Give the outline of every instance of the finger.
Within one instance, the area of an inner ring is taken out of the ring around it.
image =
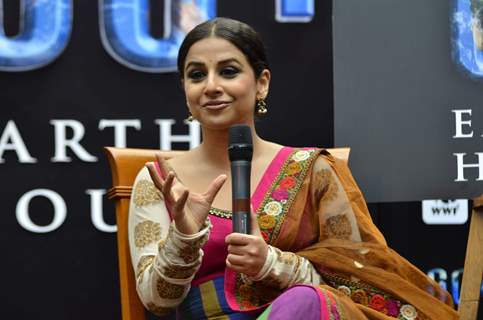
[[[227,178],[228,177],[225,174],[219,175],[216,179],[212,181],[208,188],[208,190],[203,194],[206,196],[206,200],[210,205],[212,204],[214,199],[221,188],[225,182]]]
[[[167,180],[165,180],[163,184],[163,188],[161,190],[162,193],[165,201],[166,202],[170,204],[173,204],[177,202],[177,200],[175,200],[173,194],[171,190],[172,186],[172,182],[174,178],[175,177],[169,174],[168,175]]]
[[[187,199],[189,195],[189,191],[187,190],[186,189],[178,200],[173,202],[174,203],[172,206],[173,217],[176,223],[182,223],[181,221],[185,219],[185,214],[184,207],[186,203]]]
[[[150,176],[152,180],[156,187],[157,188],[161,191],[163,190],[163,183],[162,179],[157,172],[153,163],[146,163],[146,165],[145,165],[148,170]]]
[[[245,255],[246,251],[244,248],[246,247],[244,246],[233,245],[229,244],[227,249],[228,253],[236,255],[240,255],[241,256]]]
[[[155,155],[156,161],[159,167],[161,175],[165,178],[168,174],[169,172],[168,167],[165,160],[160,153],[156,153]]]
[[[232,270],[238,273],[244,273],[245,269],[242,267],[230,264],[230,262],[228,261],[226,261],[226,266]]]
[[[185,190],[178,200],[174,203],[173,208],[176,212],[184,212],[184,207],[188,198],[189,194],[189,190]]]
[[[233,255],[229,253],[226,259],[232,266],[236,266],[241,267],[245,266],[246,261],[245,263],[246,258],[242,256]]]
[[[225,238],[225,242],[230,245],[236,245],[241,246],[246,245],[250,243],[250,235],[243,234],[239,233],[231,233]]]
[[[173,185],[174,178],[174,174],[171,172],[169,172],[165,180],[163,187],[163,193],[165,192],[170,193]]]

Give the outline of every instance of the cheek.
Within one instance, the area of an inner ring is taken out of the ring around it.
[[[197,101],[199,97],[200,93],[200,89],[196,86],[190,85],[186,85],[184,88],[186,98],[188,102],[192,102],[192,103]]]
[[[240,97],[241,98],[247,99],[251,99],[255,97],[256,93],[256,86],[253,80],[247,77],[241,79],[232,86],[232,93]]]

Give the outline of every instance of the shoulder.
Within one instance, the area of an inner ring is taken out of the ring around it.
[[[332,167],[331,163],[332,164],[335,159],[334,158],[334,157],[329,154],[328,155],[323,153],[323,149],[314,161],[314,166],[313,164],[314,171],[326,170],[330,170]]]
[[[336,170],[337,167],[341,166],[347,166],[349,155],[350,148],[333,148],[307,147],[288,147],[293,149],[293,158],[309,158],[310,155],[313,159],[313,169],[329,169]]]
[[[311,147],[305,147],[301,148],[292,148],[292,160],[306,162],[311,166],[311,173],[308,177],[320,177],[321,174],[326,177],[333,176],[333,175],[337,176],[340,167],[346,167],[345,160],[334,154],[329,150],[323,148]]]
[[[288,155],[289,155],[291,161],[302,163],[306,163],[309,165],[313,165],[313,169],[326,168],[330,167],[330,162],[333,158],[330,153],[323,149],[315,147],[293,147],[285,146],[284,148],[289,151]]]
[[[151,176],[150,178],[149,172],[146,166],[144,165],[138,172],[134,181],[133,186],[134,186],[138,183],[143,180],[146,180],[151,181]]]
[[[148,169],[144,166],[145,167],[141,168],[137,175],[132,188],[131,202],[137,207],[142,207],[156,203],[161,200],[161,196],[159,192],[153,182],[150,176]]]

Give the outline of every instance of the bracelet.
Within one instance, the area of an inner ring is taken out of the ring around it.
[[[269,244],[268,247],[267,256],[264,264],[258,273],[253,277],[248,277],[250,280],[255,281],[260,281],[264,279],[270,272],[274,263],[275,257],[275,253],[273,247]]]

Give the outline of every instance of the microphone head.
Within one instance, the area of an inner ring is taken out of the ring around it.
[[[251,161],[253,152],[251,129],[248,125],[234,125],[229,128],[229,136],[228,149],[229,157],[230,161],[242,160]]]

